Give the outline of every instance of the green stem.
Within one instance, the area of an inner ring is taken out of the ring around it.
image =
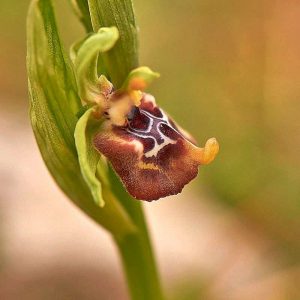
[[[129,200],[134,202],[130,205],[131,215],[138,229],[138,232],[130,234],[120,239],[116,238],[115,240],[118,247],[127,279],[127,281],[132,300],[162,300],[163,298],[160,282],[157,269],[145,220],[143,212],[142,205],[133,199]]]
[[[158,278],[158,276],[149,240],[147,235],[144,231],[137,234],[128,235],[124,240],[116,240],[122,260],[127,279],[127,281],[132,300],[138,300],[142,299],[147,300],[159,300],[163,299],[161,289]]]
[[[155,260],[153,253],[145,219],[142,204],[139,200],[133,199],[125,190],[111,168],[110,171],[109,177],[113,188],[114,193],[124,207],[131,219],[137,229],[138,230],[125,236],[115,237],[115,240],[118,247],[127,279],[128,286],[130,291],[132,300],[160,300],[164,299]]]

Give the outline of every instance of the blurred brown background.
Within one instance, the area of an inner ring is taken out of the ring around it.
[[[180,124],[191,132],[202,145],[211,136],[217,137],[221,145],[221,151],[214,164],[200,169],[200,176],[178,196],[165,199],[145,206],[165,289],[170,299],[229,299],[300,300],[300,120],[300,2],[296,0],[261,1],[215,0],[156,0],[150,1],[134,0],[140,31],[141,64],[145,64],[160,72],[162,76],[151,89],[157,100]],[[73,299],[128,299],[119,259],[109,236],[72,205],[58,189],[50,177],[40,157],[29,125],[25,62],[25,19],[29,1],[1,0],[0,5],[0,154],[0,299],[16,300]],[[68,2],[56,0],[55,4],[66,46],[83,35],[83,31],[70,10]]]

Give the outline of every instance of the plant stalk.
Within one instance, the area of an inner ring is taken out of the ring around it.
[[[125,190],[112,169],[110,168],[109,178],[113,188],[113,192],[120,201],[122,205],[129,215],[137,230],[124,236],[115,237],[114,239],[118,248],[127,280],[128,286],[132,300],[160,300],[164,299],[159,276],[156,265],[155,257],[153,253],[142,205],[140,201],[132,198]]]
[[[134,210],[135,221],[138,231],[135,233],[130,234],[121,239],[115,239],[122,261],[124,270],[127,278],[127,282],[131,297],[132,300],[162,300],[163,298],[159,277],[154,256],[152,250],[151,244],[143,212],[141,204],[135,202],[138,200],[130,199],[131,201],[135,201],[131,208]]]

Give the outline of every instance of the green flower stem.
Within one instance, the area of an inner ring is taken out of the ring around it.
[[[133,198],[126,192],[116,176],[113,170],[110,169],[110,181],[112,185],[114,194],[121,202],[137,229],[137,230],[124,236],[114,238],[118,247],[127,279],[128,286],[130,291],[132,300],[160,300],[164,299],[161,287],[160,280],[156,266],[155,258],[153,253],[149,236],[141,202]]]
[[[130,234],[121,239],[116,239],[125,272],[126,273],[128,286],[130,291],[132,300],[144,299],[145,300],[159,300],[163,299],[161,288],[157,272],[149,238],[141,206],[137,204],[135,213],[140,218],[138,226],[139,230],[137,233]]]

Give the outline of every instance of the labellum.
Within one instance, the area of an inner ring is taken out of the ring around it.
[[[102,128],[95,136],[93,141],[95,148],[107,158],[130,194],[137,199],[151,201],[181,192],[184,186],[197,176],[199,165],[210,163],[215,157],[219,150],[219,146],[215,138],[208,139],[204,148],[197,147],[193,138],[183,130],[160,108],[156,104],[154,97],[149,94],[138,92],[137,87],[127,92],[112,92],[106,90],[105,95],[104,115],[106,119],[102,124]]]

